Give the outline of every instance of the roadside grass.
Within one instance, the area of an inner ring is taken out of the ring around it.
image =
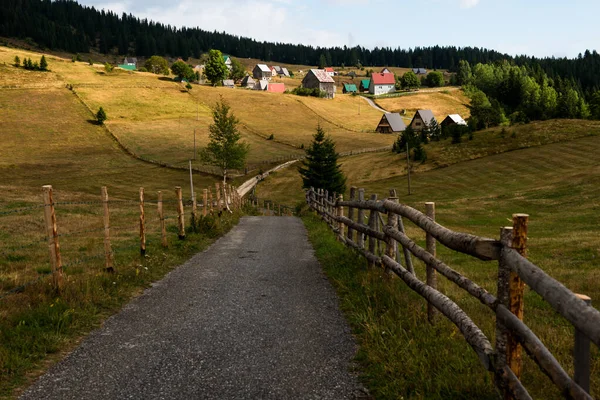
[[[436,201],[436,221],[454,230],[497,239],[500,227],[511,224],[511,214],[520,212],[530,214],[528,242],[529,259],[574,292],[586,294],[593,299],[600,298],[600,248],[598,244],[598,199],[600,195],[600,162],[593,155],[600,151],[600,140],[596,137],[584,137],[579,139],[495,155],[413,175],[412,195],[406,195],[406,178],[397,177],[361,183],[367,194],[378,193],[380,198],[388,197],[389,188],[397,188],[401,202],[423,210],[425,201]],[[394,336],[400,340],[383,344],[375,350],[361,350],[375,353],[361,356],[367,361],[367,376],[377,363],[397,366],[380,372],[373,384],[377,392],[379,384],[393,387],[394,383],[382,383],[405,375],[411,360],[394,365],[394,359],[403,355],[394,354],[382,361],[379,357],[399,348],[404,351],[413,346],[422,352],[421,362],[437,354],[418,343],[425,334],[419,331],[426,324],[424,299],[407,297],[399,306],[385,307],[380,320],[366,322],[358,328],[359,341],[370,346],[369,336],[362,338],[364,329],[371,328],[374,332],[391,331],[385,319],[397,309],[412,316],[416,309],[422,312],[413,318],[418,329],[411,327]],[[569,375],[573,375],[573,328],[533,291],[525,289],[525,321],[555,356]],[[436,369],[439,364],[460,368],[463,362],[474,354],[465,343],[463,349],[454,348],[453,340],[447,339],[447,352],[430,367],[419,372],[425,379],[414,387],[427,389],[430,377],[437,377],[449,385],[464,385],[477,389],[481,382],[492,382],[484,377],[486,373],[476,360],[470,363],[472,371],[480,370],[482,376],[464,379],[464,373],[440,375]],[[481,262],[438,246],[438,257],[492,293],[496,293],[497,263]],[[439,289],[459,304],[493,342],[495,332],[493,314],[478,302],[444,279],[439,278]],[[554,399],[562,397],[530,359],[525,357],[523,381],[534,398]],[[592,346],[591,394],[597,396],[600,391],[600,352],[596,346]],[[455,328],[445,322],[435,326],[438,336],[461,337]],[[424,234],[412,224],[407,224],[407,233],[423,246]],[[452,398],[449,394],[418,394],[416,398]],[[416,265],[417,276],[424,280],[426,267],[418,261]],[[403,296],[408,289],[394,287],[390,296]],[[462,398],[486,398],[482,393]],[[360,316],[366,312],[353,310]]]
[[[449,114],[459,114],[466,119],[471,114],[467,106],[470,101],[463,91],[458,89],[451,90],[446,87],[444,91],[424,91],[397,97],[376,99],[376,103],[382,108],[391,112],[400,112],[406,109],[406,117],[411,119],[417,110],[422,109],[431,110],[439,123]]]

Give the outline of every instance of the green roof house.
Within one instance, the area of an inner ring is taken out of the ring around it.
[[[370,79],[362,79],[360,83],[360,87],[359,87],[361,92],[367,92],[369,91],[370,83]]]
[[[123,69],[131,71],[135,71],[136,70],[136,66],[135,65],[125,64],[119,64],[118,67]]]
[[[231,70],[232,66],[231,63],[231,57],[228,55],[223,55],[223,59],[227,67],[227,68]]]
[[[355,84],[353,84],[343,83],[343,93],[355,93],[357,92],[357,88]]]

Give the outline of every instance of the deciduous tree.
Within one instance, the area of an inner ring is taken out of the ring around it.
[[[410,89],[417,88],[421,85],[416,74],[412,71],[407,71],[402,77],[400,81],[403,89]]]
[[[154,55],[145,61],[144,67],[150,72],[157,74],[169,75],[169,70],[168,63],[166,59],[158,55]]]
[[[233,81],[237,83],[240,81],[245,77],[247,72],[246,69],[240,61],[236,59],[232,58],[231,59],[231,65],[232,67],[229,75],[230,79],[235,80]]]
[[[229,71],[226,65],[222,55],[221,51],[213,49],[209,51],[208,55],[208,59],[205,65],[204,74],[214,87],[215,86],[228,76]]]

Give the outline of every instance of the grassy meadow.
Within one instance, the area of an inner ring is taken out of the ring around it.
[[[455,87],[449,87],[440,89],[410,93],[398,97],[384,98],[375,100],[380,107],[390,112],[399,112],[406,111],[405,117],[410,120],[414,115],[417,110],[422,109],[431,110],[439,123],[449,114],[459,114],[465,119],[469,117],[470,113],[468,108],[469,100],[462,90]]]

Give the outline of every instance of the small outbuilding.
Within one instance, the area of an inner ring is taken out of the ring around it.
[[[256,83],[256,82],[253,78],[248,75],[242,79],[241,83],[241,87],[253,89]]]
[[[394,133],[398,133],[402,132],[406,129],[406,125],[403,120],[399,113],[384,113],[376,129],[376,132],[389,134]]]
[[[317,88],[322,91],[326,93],[326,98],[334,98],[336,89],[335,82],[333,78],[324,70],[320,69],[312,69],[307,72],[306,76],[302,79],[302,86],[305,88],[313,89]]]
[[[427,70],[424,68],[413,68],[413,72],[418,75],[425,75],[427,74]]]
[[[432,120],[437,121],[434,116],[431,110],[417,110],[417,111],[410,124],[411,128],[415,131],[421,131],[424,129],[429,127]]]
[[[325,70],[329,76],[333,77],[336,74],[334,69],[332,67],[329,67],[325,68]]]
[[[466,126],[467,122],[458,114],[452,114],[450,115],[449,115],[442,121],[440,125],[444,128],[445,127],[453,125],[459,125]]]
[[[343,93],[357,93],[357,88],[355,84],[353,84],[343,83]]]
[[[235,88],[235,84],[234,80],[228,79],[222,81],[223,87],[231,88]]]
[[[127,65],[137,67],[137,58],[133,57],[125,57],[123,63],[123,65]]]
[[[359,86],[359,90],[364,93],[369,91],[370,83],[370,79],[362,79]]]
[[[284,93],[285,91],[285,84],[283,83],[270,83],[268,86],[267,90],[268,92],[277,93]]]
[[[272,77],[272,73],[270,68],[265,64],[258,64],[254,67],[253,72],[253,77],[256,79],[269,79]]]
[[[290,77],[290,74],[287,68],[283,67],[281,69],[281,75],[286,77]]]
[[[254,90],[266,91],[268,89],[269,83],[266,79],[259,79],[261,80],[257,80],[255,86],[254,85]]]

